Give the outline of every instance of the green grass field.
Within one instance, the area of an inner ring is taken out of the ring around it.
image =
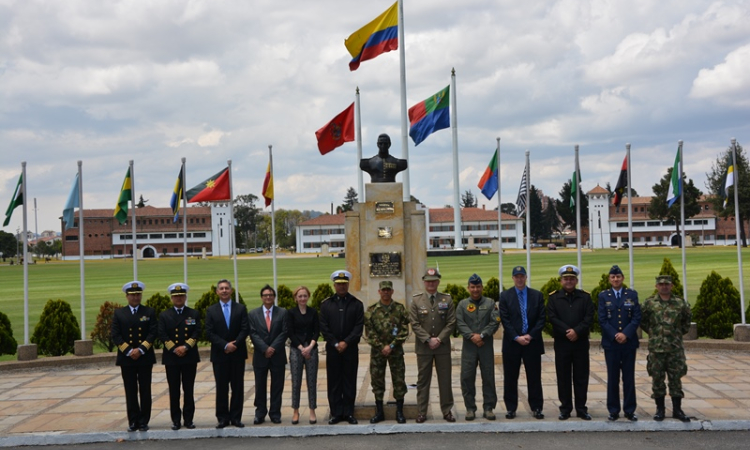
[[[29,265],[29,328],[31,333],[47,300],[60,298],[69,302],[80,321],[80,290],[79,263],[74,261]],[[101,303],[108,300],[126,303],[120,286],[132,279],[132,260],[86,261],[86,332],[91,332]],[[687,249],[687,274],[688,300],[693,303],[704,278],[713,270],[731,279],[739,289],[736,247],[708,247]],[[293,289],[300,284],[306,284],[312,291],[320,283],[329,282],[329,276],[334,270],[345,268],[345,261],[335,258],[295,257],[278,257],[278,282]],[[476,271],[485,281],[498,275],[498,255],[428,258],[428,266],[438,265],[443,276],[441,284],[453,283],[465,285],[469,276]],[[23,343],[23,272],[20,266],[0,265],[0,311],[8,315],[12,324],[14,336],[19,343]],[[634,288],[640,291],[642,299],[651,294],[654,287],[654,279],[665,257],[670,258],[677,272],[681,274],[681,253],[679,249],[634,249]],[[179,258],[138,261],[139,279],[146,284],[144,300],[157,292],[165,294],[167,286],[183,279],[183,260]],[[270,258],[249,257],[238,260],[239,289],[250,308],[260,305],[259,290],[265,283],[273,284],[272,262]],[[218,259],[206,260],[191,259],[188,264],[188,283],[191,288],[189,299],[196,300],[221,278],[234,279],[231,259]],[[612,264],[619,264],[625,273],[625,282],[629,280],[627,251],[601,250],[583,253],[582,276],[584,289],[591,290]],[[557,273],[559,266],[570,263],[576,264],[577,257],[574,251],[562,250],[558,251],[534,250],[531,259],[531,286],[539,288]],[[507,252],[503,259],[504,285],[509,288],[512,283],[510,272],[513,265],[526,265],[526,252]],[[750,266],[747,261],[744,265],[746,300],[750,287]],[[750,250],[744,250],[743,261],[750,259]],[[396,293],[396,300],[404,300]]]

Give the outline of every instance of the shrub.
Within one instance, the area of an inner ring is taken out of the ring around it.
[[[6,314],[0,312],[0,355],[12,355],[16,354],[17,348],[17,342],[13,336],[12,327],[9,319]]]
[[[559,277],[551,277],[548,282],[544,284],[540,290],[542,293],[544,298],[544,302],[545,314],[546,314],[549,295],[554,292],[562,288],[561,282]],[[547,320],[544,327],[543,332],[550,336],[552,336],[553,331],[551,323]]]
[[[499,300],[499,296],[501,291],[498,278],[492,276],[487,282],[484,286],[483,295],[491,299],[496,302]]]
[[[209,306],[220,301],[219,297],[216,293],[216,286],[211,284],[209,291],[205,292],[195,304],[193,308],[199,312],[203,324],[205,324],[206,315],[206,311]],[[200,338],[201,341],[206,341],[205,327],[202,327]],[[238,293],[238,297],[239,303],[245,305],[244,299],[242,297],[241,293]],[[234,299],[235,293],[234,287],[232,289],[231,298]]]
[[[34,332],[31,338],[31,342],[38,345],[38,353],[47,356],[60,356],[74,352],[74,342],[82,337],[77,320],[72,311],[70,304],[61,299],[55,300],[50,299],[46,304],[40,316],[40,320],[35,327]]]
[[[335,293],[329,283],[322,283],[317,286],[313,293],[311,301],[309,302],[309,306],[319,311],[321,303]]]
[[[164,311],[172,307],[171,298],[167,295],[162,295],[157,292],[150,297],[144,304],[149,307],[153,308],[155,311],[155,315],[157,318]],[[163,344],[157,336],[153,344],[154,348],[158,349],[163,347]]]
[[[113,352],[116,347],[111,338],[111,329],[113,316],[115,310],[124,306],[115,302],[105,301],[100,307],[100,310],[97,316],[95,325],[93,330],[90,334],[91,339],[97,344],[105,348],[110,352]]]
[[[291,309],[295,307],[296,303],[293,297],[293,293],[290,288],[283,284],[280,284],[277,291],[278,306],[285,309]]]
[[[740,314],[741,306],[739,291],[735,288],[729,278],[723,278],[713,270],[702,283],[696,302],[692,310],[693,321],[697,323],[699,336],[704,336],[716,339],[723,339],[733,336],[733,326],[741,320]]]
[[[446,285],[444,292],[451,295],[452,300],[455,308],[458,304],[462,300],[469,297],[468,291],[466,287],[453,284],[450,283]]]
[[[663,263],[659,271],[659,275],[668,275],[672,277],[672,294],[677,297],[682,298],[684,294],[683,293],[683,287],[681,283],[680,278],[672,264],[669,258],[664,258]],[[658,295],[658,290],[655,288],[652,295]]]

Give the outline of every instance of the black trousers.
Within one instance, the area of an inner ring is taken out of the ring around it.
[[[244,383],[245,359],[232,359],[226,362],[213,362],[213,369],[216,385],[216,417],[220,422],[231,421],[241,421],[244,399]],[[229,390],[231,386],[231,401],[229,401]]]
[[[326,354],[326,364],[328,396],[331,417],[345,417],[353,414],[356,395],[356,387],[358,364],[358,347],[355,345],[347,348],[343,353],[339,353],[333,346],[328,346]]]
[[[184,417],[184,423],[188,424],[193,422],[195,410],[194,391],[194,387],[197,369],[197,363],[190,363],[188,364],[182,364],[166,365],[165,368],[169,389],[170,405],[170,413],[172,422],[179,424]],[[184,393],[184,400],[182,411],[180,407],[181,386]]]
[[[124,385],[126,399],[127,415],[129,424],[139,426],[148,425],[150,420],[152,405],[151,389],[152,375],[152,364],[147,365],[129,366],[121,366],[121,373]]]
[[[607,369],[607,408],[609,413],[615,414],[619,414],[620,410],[619,384],[620,380],[620,374],[622,374],[623,397],[622,410],[627,414],[633,414],[637,406],[636,400],[635,377],[634,375],[637,349],[633,348],[624,349],[615,347],[616,348],[604,350]]]
[[[541,377],[541,354],[538,349],[525,346],[512,342],[503,346],[504,397],[504,401],[507,411],[516,411],[518,403],[518,380],[522,362],[525,369],[526,377],[528,388],[528,395],[529,405],[532,410],[542,410],[544,401]]]
[[[267,413],[271,419],[281,419],[282,393],[283,395],[285,366],[270,364],[264,367],[259,367],[253,366],[255,378],[255,398],[254,403],[255,409],[255,417],[259,419],[264,419]],[[271,378],[271,388],[270,411],[268,407],[267,394],[268,375],[270,371]]]
[[[587,412],[586,404],[590,370],[589,347],[589,339],[580,339],[575,342],[556,340],[554,345],[558,395],[560,403],[560,412],[564,414],[571,414],[573,410],[573,395],[575,395],[575,410],[579,415]]]

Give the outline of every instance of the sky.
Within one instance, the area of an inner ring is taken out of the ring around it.
[[[67,1],[0,0],[0,207],[5,211],[26,160],[29,230],[35,231],[33,198],[37,199],[38,230],[60,230],[60,216],[77,170],[77,160],[83,161],[84,207],[114,208],[129,161],[133,159],[135,191],[155,207],[167,207],[182,158],[186,157],[188,189],[232,163],[235,195],[251,193],[259,197],[268,161],[268,145],[273,145],[276,208],[326,211],[342,202],[350,185],[358,189],[356,144],[350,142],[322,157],[313,133],[354,101],[356,87],[360,87],[363,157],[375,155],[377,135],[388,132],[393,143],[391,154],[401,157],[399,52],[384,53],[351,73],[344,39],[388,8],[391,0],[251,0]],[[583,192],[608,182],[615,186],[627,143],[631,143],[632,186],[641,195],[651,195],[651,188],[674,162],[678,139],[684,141],[684,172],[706,193],[706,173],[734,137],[743,145],[750,139],[750,1],[559,0],[520,2],[513,0],[404,0],[407,108],[431,96],[449,84],[451,69],[455,67],[460,193],[470,189],[488,209],[498,205],[480,195],[477,184],[501,137],[500,167],[502,202],[515,202],[526,150],[530,152],[532,184],[554,198],[574,170],[574,145],[579,145]],[[410,193],[431,208],[453,204],[452,132],[448,129],[437,132],[416,147],[409,141]],[[20,208],[4,231],[14,232],[23,225]]]

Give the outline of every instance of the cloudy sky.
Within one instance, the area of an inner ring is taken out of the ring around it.
[[[191,187],[233,161],[234,194],[260,194],[270,143],[274,149],[277,208],[329,210],[331,202],[341,204],[348,186],[357,186],[356,145],[351,142],[324,156],[318,154],[314,132],[352,102],[356,86],[360,88],[364,156],[375,155],[377,134],[390,133],[394,155],[401,156],[398,52],[385,53],[350,73],[343,39],[388,8],[392,0],[251,0],[67,1],[0,0],[0,201],[4,212],[15,186],[22,162],[27,160],[28,196],[38,200],[39,231],[60,228],[58,220],[77,169],[76,160],[83,160],[86,208],[113,208],[130,159],[135,161],[136,190],[154,206],[167,206],[182,156],[187,158],[187,185]],[[573,171],[573,146],[579,144],[584,190],[616,181],[627,143],[632,143],[633,187],[645,196],[673,162],[678,140],[684,140],[685,172],[705,191],[706,170],[734,136],[744,145],[750,138],[750,1],[573,0],[520,2],[513,0],[404,0],[407,106],[415,104],[449,84],[451,68],[456,67],[460,188],[478,193],[476,185],[500,137],[503,201],[515,201],[526,148],[531,152],[533,184],[554,197]],[[415,148],[410,141],[411,193],[432,208],[453,202],[451,131],[443,129]],[[22,223],[19,209],[5,231],[15,231]],[[29,229],[34,230],[34,214],[29,208]],[[481,197],[480,204],[497,205]]]

